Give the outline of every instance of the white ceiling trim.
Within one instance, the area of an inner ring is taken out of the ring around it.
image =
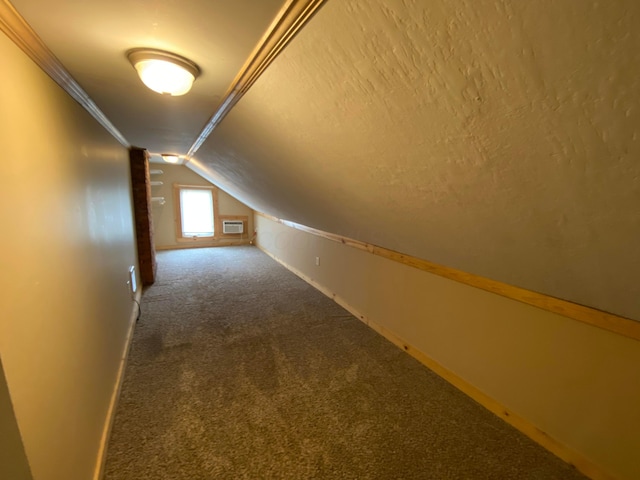
[[[59,85],[96,119],[107,131],[125,147],[129,148],[130,144],[125,138],[98,107],[84,90],[75,80],[56,57],[8,0],[0,0],[0,29]]]
[[[247,60],[222,99],[221,104],[205,126],[187,153],[188,160],[195,154],[216,127],[277,56],[293,38],[298,31],[307,23],[326,0],[288,0],[269,27]]]

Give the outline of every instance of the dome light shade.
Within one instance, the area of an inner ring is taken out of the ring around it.
[[[165,51],[150,49],[135,49],[128,52],[128,58],[138,73],[139,77],[146,86],[155,92],[175,96],[184,95],[190,90],[194,80],[199,75],[200,71],[197,65],[186,58]]]
[[[163,160],[167,163],[173,164],[177,164],[180,160],[180,156],[173,154],[162,154],[161,156]]]

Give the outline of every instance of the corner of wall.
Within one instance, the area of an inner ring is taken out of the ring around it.
[[[635,367],[640,364],[640,343],[635,339],[416,269],[372,254],[368,250],[352,248],[346,243],[312,235],[257,214],[258,247],[300,277],[472,398],[553,453],[594,479],[634,479],[640,477],[640,466],[636,458],[640,445],[640,418],[637,407],[640,403],[640,380]]]

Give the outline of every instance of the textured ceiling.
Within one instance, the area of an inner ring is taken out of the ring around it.
[[[212,133],[187,165],[259,211],[334,233],[341,234],[466,271],[640,320],[640,145],[638,137],[640,113],[640,3],[635,0],[597,1],[441,0],[329,0]],[[13,0],[17,8],[130,143],[155,151],[186,153],[284,1],[56,0],[44,4],[35,0]],[[127,49],[142,46],[164,48],[192,59],[204,69],[190,94],[175,98],[160,97],[142,86],[124,55]]]
[[[607,2],[431,1],[367,1],[330,1],[259,80],[203,146],[193,167],[225,186],[256,209],[303,224],[366,241],[488,277],[635,318],[640,320],[640,246],[640,146],[638,142],[640,87],[640,6],[634,1]]]

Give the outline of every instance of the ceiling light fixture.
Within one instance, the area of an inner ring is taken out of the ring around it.
[[[139,77],[146,86],[155,92],[175,96],[184,95],[190,90],[194,80],[199,75],[200,70],[196,64],[181,56],[160,50],[142,48],[132,50],[127,53],[128,58],[138,73]]]
[[[171,154],[161,154],[162,159],[167,163],[174,164],[175,164],[179,163],[180,159],[181,158],[177,155]]]

